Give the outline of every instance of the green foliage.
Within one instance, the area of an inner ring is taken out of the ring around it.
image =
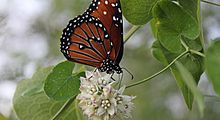
[[[191,4],[195,7],[189,7],[186,12],[183,6],[179,6],[173,2],[167,1],[160,1],[154,8],[153,13],[155,18],[152,20],[151,25],[152,30],[157,40],[154,43],[152,47],[152,52],[155,58],[165,65],[167,65],[179,55],[185,51],[185,50],[190,49],[198,51],[202,51],[203,49],[200,41],[200,37],[198,36],[200,31],[198,23],[200,23],[196,21],[198,15],[196,10],[194,10],[199,4]],[[203,60],[200,56],[193,54],[189,53],[183,57],[179,60],[186,68],[192,75],[197,84],[203,71]],[[179,71],[174,64],[171,68],[172,73],[176,80],[178,86],[182,92],[186,103],[189,109],[192,109],[193,99],[193,95],[191,90],[185,83],[180,71]],[[187,0],[188,5],[189,4]],[[187,11],[192,11],[190,12]]]
[[[201,17],[196,14],[200,14],[198,13],[200,8],[199,9],[200,0],[186,0],[188,1],[184,0],[178,0],[179,4],[185,9],[183,10],[187,12],[195,18]]]
[[[66,61],[59,64],[55,67],[54,67],[53,71],[49,74],[45,82],[44,88],[45,92],[51,99],[58,100],[67,100],[71,98],[72,97],[76,96],[79,92],[80,80],[79,81],[80,75],[77,73],[72,74],[75,64],[72,62],[70,62]]]
[[[188,55],[183,57],[179,60],[191,73],[196,81],[197,82],[198,82],[203,71],[203,63],[201,57],[200,57],[196,55],[192,55],[188,54]],[[155,58],[165,65],[169,65],[167,64],[169,63],[179,55],[180,54],[177,54],[171,53],[162,46],[159,41],[155,41],[152,47],[153,48],[152,52]],[[176,80],[178,86],[182,92],[183,95],[185,99],[185,101],[189,109],[192,109],[193,100],[193,96],[191,92],[184,82],[183,77],[182,79],[181,73],[178,69],[177,70],[175,65],[171,67],[172,74],[173,74]]]
[[[206,58],[205,63],[208,77],[211,82],[212,82],[215,92],[220,96],[220,74],[219,70],[220,66],[220,38],[219,38],[217,39],[216,39],[208,49],[206,53]]]
[[[192,92],[192,94],[196,97],[194,97],[198,105],[201,116],[203,116],[204,108],[204,99],[202,95],[199,90],[198,91],[197,85],[193,77],[189,71],[179,62],[176,62],[176,65],[181,74],[181,78],[182,77],[184,82]]]
[[[169,1],[161,1],[157,3],[153,10],[153,15],[156,21],[156,26],[158,29],[157,34],[156,34],[158,39],[164,47],[170,51],[171,52],[178,53],[182,50],[181,45],[181,37],[183,36],[190,39],[196,39],[199,35],[200,30],[199,29],[198,24],[195,19],[181,8],[181,7],[174,3]]]
[[[14,109],[17,115],[20,120],[48,120],[54,117],[54,116],[60,109],[65,103],[65,101],[63,102],[55,101],[48,98],[44,92],[44,91],[39,92],[39,89],[32,89],[35,88],[43,88],[43,85],[44,81],[51,71],[52,71],[53,67],[48,67],[50,68],[45,68],[40,70],[34,74],[32,78],[20,81],[17,87],[13,100]],[[75,113],[75,107],[73,103],[70,103],[69,106],[64,109],[60,115],[59,117],[58,115],[59,120],[68,120],[77,119]],[[25,93],[32,93],[30,94],[23,94]],[[30,90],[32,92],[26,92]]]
[[[121,3],[123,14],[127,20],[131,23],[135,25],[141,25],[145,24],[151,20],[152,18],[152,9],[154,5],[155,5],[158,0],[121,0]]]

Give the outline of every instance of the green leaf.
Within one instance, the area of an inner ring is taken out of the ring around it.
[[[200,13],[201,9],[200,11],[201,5],[201,0],[178,0],[179,2],[179,3],[184,10],[189,14],[195,18],[193,19],[196,19],[199,26],[200,32],[200,36],[196,39],[199,39],[200,43],[200,44],[202,47],[203,49],[204,45],[204,41],[202,29],[201,18],[201,11]]]
[[[182,37],[182,39],[184,42],[189,48],[193,50],[202,52],[203,50],[203,48],[201,44],[200,37],[199,37],[194,40],[189,40],[188,38]]]
[[[156,23],[157,25],[157,20],[153,18],[150,23],[151,29],[154,37],[157,38],[158,29],[157,28]]]
[[[189,71],[179,62],[176,62],[176,65],[181,74],[182,77],[185,83],[192,92],[196,101],[198,105],[198,106],[201,116],[203,116],[204,108],[205,106],[204,102],[204,98],[203,96],[198,89],[195,81],[193,77]]]
[[[152,52],[155,58],[163,64],[167,66],[173,59],[179,55],[177,54],[175,54],[171,53],[162,46],[159,41],[155,41],[152,47]],[[180,77],[180,73],[176,68],[175,70],[175,66],[174,65],[171,69],[171,71],[176,80],[177,84],[183,95],[186,103],[189,109],[191,110],[192,108],[193,100],[193,96],[189,89],[188,88],[183,81],[181,75]]]
[[[79,120],[83,120],[78,118],[80,118],[84,115],[76,113],[80,110],[79,109],[78,106],[74,103],[77,102],[73,100],[75,100],[75,96],[74,98],[72,98],[66,101],[60,109],[59,110],[61,111],[57,111],[56,114],[57,116],[54,115],[53,118],[53,120],[76,120],[74,119]]]
[[[168,62],[166,55],[165,57],[164,50],[166,49],[163,50],[161,45],[159,41],[155,41],[152,46],[152,53],[155,58],[163,64],[166,65],[170,64],[169,63],[169,60]]]
[[[44,81],[40,81],[42,82],[38,82],[31,86],[29,86],[29,88],[25,90],[22,94],[22,96],[30,96],[40,93],[44,91],[43,88]],[[32,79],[33,81],[40,80],[44,80],[45,79],[45,75],[46,77],[48,73],[49,72],[53,71],[52,70],[53,67],[54,66],[46,68],[49,70],[51,70],[51,71],[45,72],[46,73],[37,72],[33,75]]]
[[[48,76],[45,82],[44,88],[45,92],[51,99],[63,101],[61,100],[67,100],[73,97],[79,93],[80,79],[79,80],[80,76],[76,73],[72,74],[75,65],[73,62],[65,61],[55,66],[53,70]]]
[[[167,65],[180,54],[185,51],[180,43],[180,48],[176,47],[176,48],[180,49],[175,51],[170,51],[162,42],[158,36],[160,35],[159,31],[164,31],[171,32],[170,31],[175,33],[175,29],[177,29],[172,22],[169,21],[173,20],[165,17],[169,16],[174,16],[175,11],[171,11],[172,12],[166,12],[168,15],[164,13],[158,14],[161,16],[154,18],[151,22],[151,27],[154,34],[154,35],[158,40],[155,41],[152,47],[152,52],[155,58],[161,62],[162,64]],[[203,67],[203,58],[199,56],[192,54],[187,54],[189,55],[183,57],[179,60],[193,76],[194,79],[197,84],[200,79],[200,77],[203,72],[204,68]],[[177,69],[175,65],[171,66],[171,71],[176,80],[177,84],[183,95],[186,103],[187,105],[190,110],[192,109],[193,99],[193,95],[190,90],[184,82],[184,81],[179,70]],[[184,4],[184,7],[182,6],[182,9],[177,5],[174,3],[168,3],[169,4],[173,4],[168,6],[176,6],[176,9],[179,9],[179,11],[184,12],[184,14],[189,14],[186,16],[190,16],[196,20],[197,20],[197,15],[199,16],[201,15],[197,13],[199,9],[199,3],[198,1],[196,5],[194,1],[193,3],[193,7],[191,4],[189,8],[184,8],[187,7],[188,6],[182,2],[185,1],[184,2],[188,3],[188,1],[186,1],[182,0],[180,5]],[[180,40],[181,40],[191,49],[202,52],[203,50],[201,43],[200,37],[198,37],[192,40],[183,35],[180,35],[177,43],[179,44]],[[159,13],[165,11],[162,9],[169,9],[168,7],[166,8],[160,8],[160,3],[159,5],[158,9]],[[167,34],[162,33],[162,35],[168,42],[168,39],[173,38],[169,36],[164,36]],[[174,49],[176,44],[171,43],[174,41],[171,42],[166,44],[170,44],[168,46],[173,46]],[[164,21],[167,22],[167,26],[165,23],[161,28],[160,23]],[[165,29],[163,29],[163,26],[168,27]],[[165,1],[165,3],[167,4],[166,2],[170,2],[169,1]],[[156,10],[156,9],[157,5],[154,9]],[[178,14],[181,16],[183,14]],[[183,25],[178,25],[181,26],[185,26]],[[177,20],[180,19],[179,17]],[[171,13],[173,14],[169,15]],[[166,35],[170,35],[170,33],[169,34]],[[177,23],[179,22],[178,20]],[[186,23],[181,23],[184,24]],[[179,29],[182,27],[178,28]]]
[[[197,18],[197,14],[199,7],[198,9],[200,2],[200,0],[178,0],[179,4],[183,7],[183,9],[195,18]]]
[[[220,76],[219,72],[220,64],[220,38],[219,38],[217,39],[216,39],[208,49],[206,53],[206,59],[205,61],[206,71],[209,79],[212,83],[215,91],[220,97]]]
[[[171,71],[176,80],[176,82],[183,95],[185,102],[189,110],[192,110],[192,108],[194,97],[192,93],[185,83],[181,75],[180,71],[175,68],[171,68]]]
[[[201,75],[203,72],[203,59],[199,56],[190,54],[185,56],[178,60],[187,68],[187,70],[191,72],[196,83],[198,83],[199,80]],[[170,52],[161,45],[159,41],[155,41],[152,47],[152,52],[155,58],[159,61],[166,66],[181,53],[177,54],[173,53]],[[176,80],[178,86],[182,92],[183,95],[186,103],[189,109],[192,109],[193,97],[193,96],[189,89],[184,82],[182,77],[181,76],[180,72],[178,69],[177,70],[175,65],[171,67],[171,69],[172,73]],[[182,52],[184,52],[183,50]]]
[[[180,53],[178,52],[182,51],[181,38],[183,36],[189,39],[195,39],[199,36],[200,32],[199,26],[195,18],[194,18],[189,14],[183,10],[180,6],[170,1],[159,1],[155,6],[153,10],[153,17],[154,17],[156,21],[157,33],[157,38],[165,48],[174,53]]]
[[[158,0],[120,0],[121,2],[122,9],[124,17],[131,23],[135,25],[141,25],[145,24],[151,20],[152,18],[152,9],[154,5],[155,5]]]
[[[182,64],[184,64],[185,68],[192,74],[195,83],[198,84],[198,83],[200,79],[200,77],[203,72],[203,61],[202,61],[203,59],[199,56],[189,54],[178,61]],[[193,99],[193,95],[191,91],[187,85],[185,84],[184,79],[181,74],[181,70],[180,72],[176,67],[177,66],[173,66],[172,69],[171,69],[174,76],[180,89],[181,89],[184,96],[184,98],[190,110],[192,109]]]
[[[60,102],[49,99],[43,91],[39,92],[39,90],[37,89],[31,89],[34,88],[42,88],[43,86],[44,81],[50,72],[52,71],[53,67],[48,67],[50,68],[45,68],[40,70],[34,74],[32,78],[20,81],[17,86],[16,91],[13,98],[13,104],[16,114],[20,120],[50,120],[60,109],[64,104],[66,102]],[[70,104],[70,105],[66,107],[60,115],[58,120],[70,120],[77,119],[75,113],[75,108],[73,103]],[[25,95],[24,93],[29,90],[31,90],[33,94]]]

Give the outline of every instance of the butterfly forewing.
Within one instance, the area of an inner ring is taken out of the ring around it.
[[[103,66],[103,62],[110,58],[113,62],[118,65],[121,60],[123,52],[123,40],[122,33],[123,35],[122,22],[123,24],[122,18],[121,9],[119,0],[93,0],[89,8],[83,14],[76,17],[70,21],[68,25],[63,31],[61,39],[61,50],[65,57],[69,60],[99,68]]]
[[[115,52],[116,53],[112,52],[110,53],[115,55],[110,55],[116,57],[114,62],[119,63],[122,57],[123,51],[123,27],[122,13],[121,9],[120,2],[119,0],[93,0],[93,2],[90,6],[90,7],[87,11],[91,13],[91,15],[96,17],[103,23],[107,30],[110,36],[109,38],[112,42],[113,44],[113,48]]]

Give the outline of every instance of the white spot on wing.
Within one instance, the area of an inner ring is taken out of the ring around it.
[[[113,20],[116,21],[116,17],[114,16],[113,15]]]
[[[105,1],[106,6],[108,3],[108,1],[106,0]]]
[[[121,13],[121,9],[119,8],[118,7],[118,12]]]
[[[115,7],[115,4],[114,3],[110,4],[113,6],[111,7]]]
[[[103,11],[103,14],[106,15],[108,13],[105,11]]]

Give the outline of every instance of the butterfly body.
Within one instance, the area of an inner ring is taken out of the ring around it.
[[[98,68],[101,72],[105,72],[111,74],[115,72],[119,74],[122,73],[121,66],[120,68],[119,64],[122,58],[123,52],[123,31],[122,24],[123,24],[120,4],[120,0],[93,0],[88,9],[82,14],[69,21],[69,23],[63,31],[61,38],[61,51],[68,60],[72,61]]]

